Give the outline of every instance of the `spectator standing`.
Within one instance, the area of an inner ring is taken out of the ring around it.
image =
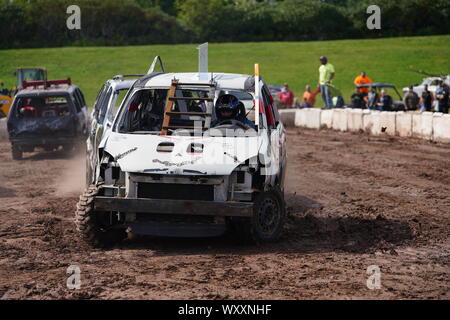
[[[436,90],[436,98],[438,102],[438,106],[439,110],[438,111],[446,114],[448,113],[449,105],[449,92],[448,88],[445,87],[443,82],[441,82]]]
[[[420,106],[420,110],[423,111],[431,111],[432,109],[433,99],[434,101],[432,93],[428,90],[428,85],[424,85],[424,90],[421,95]]]
[[[331,83],[335,76],[335,69],[333,65],[329,63],[327,57],[323,56],[320,59],[321,65],[319,68],[319,85],[323,100],[326,108],[333,108],[333,105],[328,85],[329,86]]]
[[[373,83],[373,81],[371,78],[367,77],[365,72],[361,72],[361,74],[354,79],[354,83],[357,88],[360,85]],[[362,87],[364,88],[359,88],[359,93],[361,93],[363,97],[367,96],[368,94],[369,88],[367,87]]]
[[[280,102],[286,106],[288,108],[292,108],[294,105],[294,100],[295,96],[293,92],[289,89],[289,87],[287,83],[285,83],[281,91],[278,96]]]
[[[406,110],[417,110],[420,100],[418,95],[414,92],[413,87],[414,86],[410,86],[408,91],[405,95],[404,98],[404,102]]]
[[[311,86],[309,85],[307,85],[305,89],[306,90],[303,94],[303,100],[301,105],[300,106],[304,108],[310,108],[314,107],[314,106],[316,99],[317,94],[320,92],[320,87],[318,87],[316,91],[312,92],[311,90]]]

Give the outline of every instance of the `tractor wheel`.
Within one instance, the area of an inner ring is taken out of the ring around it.
[[[94,211],[94,206],[95,196],[98,194],[99,186],[91,185],[80,198],[78,203],[75,217],[75,221],[77,228],[83,240],[93,247],[98,247],[100,248],[109,247],[121,241],[126,237],[126,233],[124,229],[116,229],[103,225],[101,217],[102,213]]]
[[[267,192],[263,192],[257,196],[254,203],[253,216],[250,218],[240,218],[233,224],[234,228],[237,233],[239,242],[244,243],[256,243],[260,244],[274,242],[280,238],[285,221],[286,215],[284,197],[279,189],[275,189]]]
[[[21,149],[20,148],[20,147],[13,145],[12,146],[12,156],[13,160],[21,160],[22,158],[23,153]]]

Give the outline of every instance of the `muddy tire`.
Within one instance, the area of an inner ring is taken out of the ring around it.
[[[77,204],[77,208],[75,216],[75,224],[83,240],[90,245],[97,248],[103,248],[112,246],[123,240],[126,236],[125,230],[121,229],[114,229],[103,226],[101,220],[100,215],[101,213],[94,211],[94,205],[95,197],[98,193],[99,188],[92,184],[84,193]]]
[[[284,199],[282,192],[278,189],[275,189],[271,191],[262,193],[257,196],[254,203],[253,214],[252,218],[238,218],[233,225],[239,243],[252,243],[263,244],[278,241],[281,235],[285,221],[286,213]]]
[[[13,160],[21,160],[23,155],[23,153],[22,151],[18,146],[12,145],[12,156]]]

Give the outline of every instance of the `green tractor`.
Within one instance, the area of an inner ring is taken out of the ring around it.
[[[47,80],[47,70],[44,68],[17,68],[13,75],[15,75],[17,80],[16,83],[16,91],[22,89],[23,80],[24,81],[38,81]]]
[[[37,81],[47,80],[47,70],[44,68],[17,68],[15,72],[13,73],[16,78],[16,85],[10,90],[3,88],[3,83],[0,79],[0,119],[7,116],[13,100],[13,98],[17,93],[17,92],[23,88],[23,82]]]

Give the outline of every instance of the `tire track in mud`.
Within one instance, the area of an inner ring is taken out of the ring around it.
[[[267,299],[368,298],[373,299],[450,298],[448,285],[450,248],[449,239],[449,185],[447,181],[449,169],[449,146],[411,139],[379,138],[343,133],[294,129],[288,131],[289,157],[286,197],[289,216],[282,242],[265,246],[236,246],[230,238],[204,239],[182,239],[143,238],[131,239],[110,250],[91,249],[78,239],[72,219],[75,205],[78,199],[84,161],[83,154],[71,158],[58,152],[26,154],[23,161],[12,161],[8,144],[0,142],[0,159],[2,163],[0,195],[3,205],[0,210],[0,295],[5,299],[106,299]],[[82,288],[74,292],[66,288],[66,269],[69,264],[78,264],[82,271]],[[365,285],[367,278],[366,270],[368,265],[380,265],[383,274],[382,290],[371,291]]]

